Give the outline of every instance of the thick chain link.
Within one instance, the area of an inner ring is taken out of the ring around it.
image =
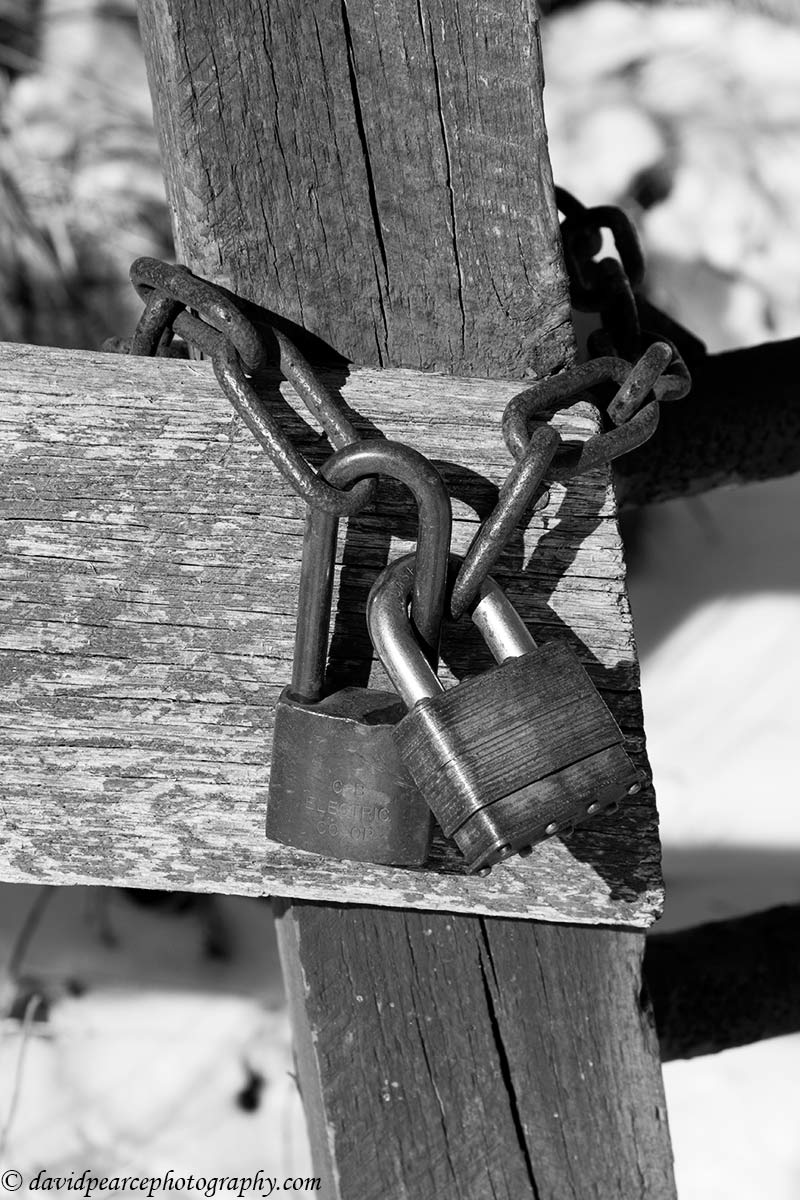
[[[602,327],[589,338],[590,359],[529,386],[507,405],[502,421],[503,436],[516,463],[500,493],[497,506],[476,535],[457,578],[451,599],[451,616],[460,617],[476,597],[482,581],[495,566],[523,514],[548,502],[544,480],[556,456],[572,455],[559,466],[562,481],[609,463],[645,444],[657,429],[660,403],[685,398],[692,384],[679,344],[693,361],[703,354],[706,348],[680,325],[635,294],[644,277],[644,257],[636,230],[624,211],[614,206],[586,207],[566,190],[556,187],[556,201],[563,218],[561,232],[572,305],[576,310],[599,314]],[[598,404],[605,416],[607,428],[587,440],[575,454],[551,426],[540,424],[532,431],[531,422],[568,407],[582,399]],[[618,257],[596,257],[602,252],[604,230],[610,234]]]
[[[547,503],[546,477],[557,455],[561,480],[608,464],[644,444],[657,429],[660,404],[684,398],[692,385],[686,361],[695,362],[706,353],[701,341],[636,293],[644,277],[644,257],[634,225],[621,209],[611,206],[586,207],[564,189],[556,188],[556,200],[563,217],[561,231],[572,305],[578,310],[600,314],[601,327],[588,338],[589,360],[528,386],[508,403],[501,422],[504,439],[515,461],[491,514],[479,528],[456,577],[450,600],[450,616],[457,619],[470,607],[525,515]],[[145,355],[174,355],[182,351],[172,342],[175,334],[210,357],[222,390],[274,464],[310,508],[335,519],[362,511],[375,497],[375,480],[363,478],[347,489],[332,486],[327,470],[315,471],[280,427],[250,379],[268,364],[277,365],[326,434],[335,451],[360,441],[359,435],[324,384],[293,342],[273,325],[260,330],[247,318],[234,294],[192,274],[187,268],[141,257],[131,266],[131,281],[146,307],[130,341],[108,341],[106,349]],[[607,427],[574,450],[544,418],[585,398],[599,405]],[[618,257],[601,257],[604,230],[610,234]]]
[[[281,474],[307,504],[338,517],[359,513],[375,496],[375,481],[364,480],[345,490],[334,487],[315,471],[280,427],[249,378],[272,361],[295,389],[306,408],[317,418],[335,450],[361,440],[323,382],[288,336],[271,326],[266,331],[277,353],[271,353],[268,341],[240,309],[235,298],[224,289],[198,277],[182,266],[172,266],[155,259],[139,258],[131,265],[131,280],[139,296],[145,301],[145,309],[130,342],[105,343],[107,349],[155,356],[169,351],[174,333],[210,357],[220,385],[233,406]]]

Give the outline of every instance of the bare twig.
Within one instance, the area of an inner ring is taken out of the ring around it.
[[[0,1134],[0,1164],[4,1159],[10,1134],[16,1114],[21,1093],[24,1063],[31,1030],[37,1010],[43,999],[39,994],[34,994],[29,997],[21,1024],[19,1048],[16,1063],[11,1097],[7,1116]]]

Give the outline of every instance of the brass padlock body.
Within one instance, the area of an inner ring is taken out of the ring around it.
[[[406,711],[396,694],[349,686],[325,696],[324,691],[338,519],[333,513],[311,506],[306,517],[292,681],[280,696],[276,710],[265,833],[271,840],[334,858],[401,866],[422,866],[428,857],[433,827],[432,815],[400,759],[391,729]],[[419,576],[414,575],[414,594],[425,653],[435,660],[444,601],[451,522],[449,495],[439,473],[422,455],[405,445],[379,439],[348,444],[333,454],[320,470],[325,481],[340,488],[375,474],[402,480],[413,493],[419,508],[418,544]]]
[[[396,728],[394,734],[402,758],[445,833],[456,841],[473,872],[497,860],[500,849],[505,857],[567,828],[623,799],[632,790],[637,790],[641,778],[622,747],[623,735],[581,663],[567,645],[552,642],[499,665],[442,693],[420,700]]]
[[[270,839],[336,858],[387,865],[422,866],[429,855],[433,816],[402,762],[392,735],[393,728],[406,709],[394,693],[351,687],[340,690],[311,706],[294,700],[288,687],[280,696],[276,713],[266,832]]]

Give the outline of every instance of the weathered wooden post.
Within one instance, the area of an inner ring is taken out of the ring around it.
[[[424,3],[389,0],[292,5],[285,0],[214,4],[207,0],[140,0],[141,19],[179,256],[195,270],[300,323],[354,362],[511,379],[554,372],[574,353],[541,106],[542,73],[536,8],[525,0],[481,7],[458,0]],[[472,916],[293,902],[280,912],[279,931],[293,1012],[302,1086],[318,1167],[332,1196],[366,1200],[372,1197],[466,1198],[672,1197],[674,1188],[656,1037],[640,988],[644,934]],[[635,682],[627,681],[627,720],[640,723]],[[444,436],[438,454],[447,460],[450,448]]]

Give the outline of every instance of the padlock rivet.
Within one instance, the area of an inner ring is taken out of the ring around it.
[[[504,844],[498,849],[497,853],[500,860],[505,860],[513,854],[513,847],[509,844]]]
[[[491,872],[491,866],[487,865],[476,870],[475,874],[480,877],[484,877],[488,876]]]
[[[632,795],[636,794],[641,791],[642,784],[638,783],[633,783],[628,789],[628,795]]]
[[[531,845],[527,845],[520,848],[518,852],[520,857],[525,858],[531,855],[533,851],[533,847]]]
[[[553,836],[557,832],[559,827],[556,822],[550,822],[546,827],[544,832],[548,836]]]
[[[586,808],[587,815],[593,815],[599,811],[601,807],[599,803],[593,802]]]

